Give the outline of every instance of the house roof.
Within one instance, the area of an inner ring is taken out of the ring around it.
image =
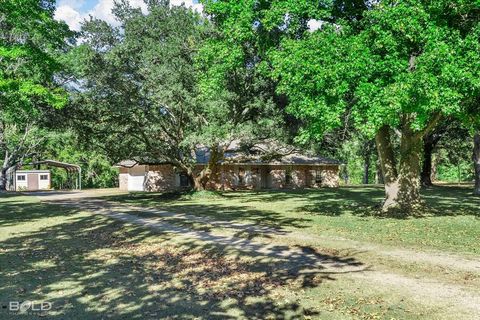
[[[114,167],[123,167],[130,168],[138,164],[138,162],[133,160],[124,160],[120,162],[115,164]]]
[[[137,165],[155,165],[170,164],[169,162],[163,161],[157,161],[149,159],[142,159],[140,160],[124,160],[119,162],[114,165],[114,167],[122,167],[129,168],[133,167]]]
[[[338,165],[341,163],[336,160],[319,156],[314,156],[302,153],[290,146],[281,145],[276,141],[269,141],[249,147],[248,151],[242,150],[241,144],[237,141],[235,141],[230,143],[229,147],[225,154],[225,163],[269,165]],[[198,164],[207,164],[210,158],[210,148],[201,146],[196,151],[196,160]]]
[[[338,165],[341,163],[336,160],[322,157],[318,156],[310,156],[298,153],[293,153],[286,155],[277,155],[273,157],[265,156],[261,155],[247,156],[241,154],[237,154],[227,154],[225,162],[230,163],[256,164],[261,165]]]
[[[225,155],[225,159],[222,164],[271,165],[340,165],[339,161],[333,159],[317,156],[310,156],[296,152],[285,155],[278,155],[250,154],[246,154],[242,152],[227,152]],[[136,165],[153,165],[168,164],[168,162],[150,161],[146,161],[124,160],[114,166],[121,167],[132,167]],[[196,150],[196,164],[207,164],[210,158],[210,150],[207,148],[200,148]]]
[[[324,157],[306,154],[291,146],[282,143],[273,139],[268,139],[255,144],[243,143],[239,138],[231,141],[227,141],[222,144],[226,151],[223,164],[245,164],[268,165],[341,165],[339,161]],[[158,159],[143,158],[139,160],[124,160],[114,166],[120,167],[132,167],[136,165],[152,165],[171,164],[167,161],[163,161]],[[210,148],[205,145],[197,145],[195,152],[195,159],[197,164],[207,164],[210,158],[211,154]]]

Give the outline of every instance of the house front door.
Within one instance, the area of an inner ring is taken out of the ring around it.
[[[39,185],[38,174],[28,174],[27,177],[27,190],[31,191],[35,191],[39,189]]]

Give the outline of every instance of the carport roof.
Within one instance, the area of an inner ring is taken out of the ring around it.
[[[81,167],[77,165],[73,164],[66,163],[58,161],[50,160],[42,160],[44,161],[39,161],[31,163],[30,165],[41,165],[43,164],[51,166],[58,167],[66,169],[71,169],[80,170]]]

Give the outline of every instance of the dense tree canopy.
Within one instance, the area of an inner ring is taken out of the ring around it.
[[[55,77],[60,75],[63,68],[59,57],[67,48],[67,41],[71,34],[66,25],[53,19],[55,1],[47,0],[6,0],[1,2],[0,11],[0,156],[2,160],[0,179],[0,189],[5,189],[6,178],[5,174],[8,169],[21,164],[27,158],[34,154],[40,145],[45,141],[46,131],[40,124],[44,119],[50,108],[59,108],[65,105],[67,101],[67,96]]]
[[[81,61],[78,76],[81,87],[75,103],[77,116],[81,121],[80,130],[85,139],[89,139],[100,145],[116,161],[127,159],[142,161],[170,163],[188,174],[198,188],[207,182],[213,168],[208,167],[197,176],[194,171],[196,149],[202,145],[211,149],[213,165],[219,161],[233,139],[250,141],[258,137],[267,137],[279,120],[268,96],[261,92],[266,85],[263,80],[255,75],[255,70],[240,70],[229,78],[220,80],[222,90],[214,90],[211,79],[217,66],[213,52],[206,48],[201,49],[207,37],[214,39],[215,35],[209,22],[186,7],[170,6],[167,1],[149,2],[148,13],[144,14],[138,9],[133,9],[126,3],[119,3],[113,11],[122,25],[117,29],[97,20],[87,21],[82,30],[84,42],[78,49],[74,63]]]

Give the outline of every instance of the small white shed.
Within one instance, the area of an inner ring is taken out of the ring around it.
[[[49,170],[17,170],[15,173],[15,191],[28,191],[47,190],[51,188],[51,174]]]

